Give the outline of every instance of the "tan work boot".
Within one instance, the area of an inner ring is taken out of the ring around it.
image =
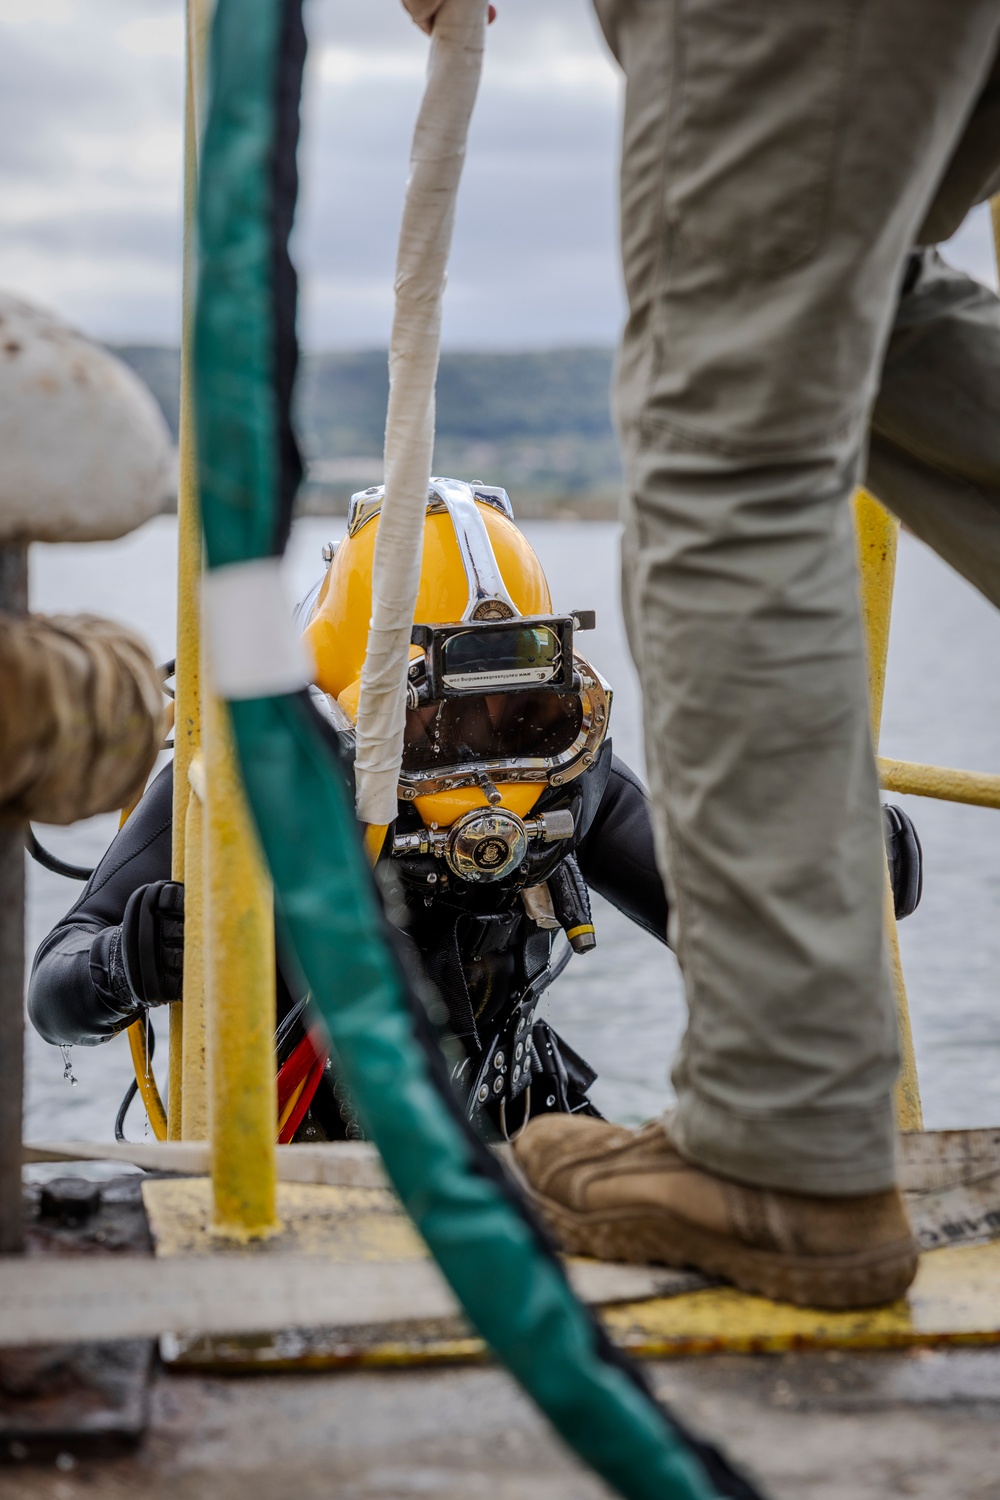
[[[672,1147],[663,1123],[653,1121],[637,1133],[590,1117],[550,1115],[532,1121],[515,1143],[516,1159],[531,1184],[531,1199],[565,1251],[604,1259],[693,1268],[732,1282],[742,1290],[801,1305],[831,1308],[865,1307],[895,1300],[910,1286],[916,1271],[918,1252],[898,1190],[853,1197],[813,1197],[747,1186],[718,1177],[685,1162]]]

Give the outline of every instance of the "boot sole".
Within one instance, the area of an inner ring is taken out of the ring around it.
[[[665,1210],[577,1211],[531,1190],[530,1200],[566,1252],[587,1255],[601,1260],[664,1265],[678,1269],[692,1269],[727,1280],[742,1291],[801,1306],[845,1310],[883,1305],[899,1299],[915,1278],[919,1250],[912,1238],[848,1256],[801,1257],[755,1248],[704,1229]]]

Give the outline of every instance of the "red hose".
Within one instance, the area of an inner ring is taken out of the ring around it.
[[[296,1046],[277,1073],[278,1119],[282,1120],[289,1103],[301,1085],[301,1089],[292,1109],[280,1126],[278,1144],[289,1144],[310,1106],[325,1070],[329,1055],[328,1048],[316,1042],[308,1032]]]

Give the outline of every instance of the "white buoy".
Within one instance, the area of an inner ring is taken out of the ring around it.
[[[163,509],[172,492],[174,463],[169,431],[155,400],[137,376],[117,358],[47,310],[0,291],[0,543],[36,541],[58,542],[109,539],[124,535]]]

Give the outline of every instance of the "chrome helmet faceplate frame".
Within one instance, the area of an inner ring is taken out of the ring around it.
[[[561,786],[584,774],[595,762],[607,733],[613,696],[609,683],[581,654],[573,650],[574,689],[579,695],[582,711],[580,729],[571,747],[556,755],[486,759],[402,773],[398,786],[398,798],[403,801],[472,786],[489,787],[493,782],[546,782],[551,786]],[[434,476],[429,485],[427,514],[450,513],[468,582],[468,598],[461,622],[503,621],[521,617],[503,581],[485,523],[476,502],[488,505],[513,521],[513,508],[505,489]],[[348,513],[348,535],[352,537],[382,512],[385,486],[373,486],[352,496]],[[327,698],[327,710],[342,734],[354,734],[354,724],[335,701]]]

